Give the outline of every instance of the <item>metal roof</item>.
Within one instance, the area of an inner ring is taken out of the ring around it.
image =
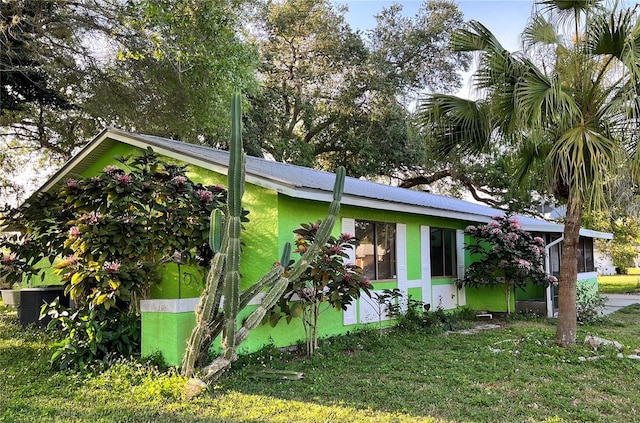
[[[346,178],[342,204],[392,211],[398,211],[422,215],[457,219],[472,222],[486,223],[495,215],[504,215],[503,211],[486,206],[458,199],[348,177]],[[161,154],[226,175],[230,152],[155,136],[132,133],[109,127],[103,131],[57,172],[40,190],[47,191],[69,176],[81,173],[116,142],[121,142],[143,148],[150,147]],[[246,163],[246,181],[293,197],[327,202],[331,201],[335,174],[309,168],[248,156]],[[517,215],[524,229],[532,232],[563,233],[563,225],[529,217]],[[581,234],[590,237],[612,239],[612,234],[581,229]]]

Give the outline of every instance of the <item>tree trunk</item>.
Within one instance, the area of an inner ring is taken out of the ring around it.
[[[511,313],[510,303],[511,285],[510,280],[505,278],[505,295],[507,314],[510,315]]]
[[[565,347],[574,345],[576,341],[577,327],[576,294],[577,268],[578,255],[579,233],[581,225],[582,209],[581,201],[572,195],[568,200],[565,220],[564,237],[562,245],[562,252],[560,266],[559,289],[559,307],[557,327],[555,342],[558,346]]]

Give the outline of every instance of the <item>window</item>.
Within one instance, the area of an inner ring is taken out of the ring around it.
[[[364,270],[365,276],[372,280],[379,280],[392,279],[396,278],[396,259],[395,252],[396,230],[395,224],[390,223],[363,221],[355,221],[355,235],[360,243],[356,250],[356,264]]]
[[[578,272],[591,272],[595,271],[594,263],[593,242],[593,238],[580,237],[579,241],[578,252]]]
[[[456,268],[456,231],[452,229],[434,228],[430,228],[430,242],[431,276],[436,277],[454,277],[457,275]]]

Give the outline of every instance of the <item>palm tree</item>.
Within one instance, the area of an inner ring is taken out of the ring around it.
[[[420,117],[426,135],[438,144],[443,152],[467,155],[494,149],[511,152],[518,158],[517,177],[520,181],[535,169],[543,169],[548,186],[555,196],[567,202],[559,286],[559,311],[556,338],[557,345],[570,346],[576,341],[576,288],[579,233],[583,212],[606,206],[607,187],[625,165],[633,165],[640,126],[640,29],[636,8],[622,8],[616,1],[606,7],[600,0],[549,0],[536,3],[530,20],[522,35],[522,50],[513,54],[505,50],[491,32],[479,22],[471,21],[452,38],[454,50],[477,53],[478,66],[472,81],[481,98],[475,101],[439,94],[427,96],[421,104]]]

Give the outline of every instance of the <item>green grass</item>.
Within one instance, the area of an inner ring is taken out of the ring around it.
[[[598,275],[598,284],[601,293],[640,293],[640,275],[609,275],[611,276]]]
[[[244,358],[209,392],[191,401],[182,398],[183,379],[171,371],[161,371],[148,364],[131,361],[120,361],[90,373],[56,372],[47,365],[49,353],[46,346],[53,336],[32,329],[24,330],[16,323],[16,314],[0,307],[0,422],[368,422],[640,422],[640,361],[615,358],[616,351],[608,349],[594,352],[582,344],[584,336],[591,334],[623,342],[625,354],[631,354],[639,347],[640,304],[623,309],[598,325],[579,328],[579,345],[570,349],[557,348],[553,342],[555,326],[545,320],[501,322],[502,328],[471,335],[387,331],[380,337],[377,332],[356,333],[350,336],[324,340],[319,353],[312,359],[268,349]],[[254,378],[264,368],[305,372],[301,382]],[[595,361],[580,361],[579,356],[592,357],[597,355],[605,356]]]

